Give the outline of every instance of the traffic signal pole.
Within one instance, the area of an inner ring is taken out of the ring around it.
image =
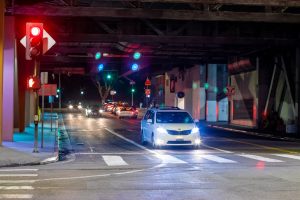
[[[34,133],[34,146],[33,153],[37,153],[39,152],[38,147],[38,128],[39,116],[38,112],[39,106],[39,97],[38,90],[36,90],[34,91],[35,99],[34,120],[34,126],[35,124]],[[39,75],[39,68],[40,62],[38,58],[34,58],[34,76],[38,77]]]
[[[2,94],[3,90],[3,83],[2,85],[3,77],[3,64],[4,56],[3,52],[4,46],[4,17],[5,1],[0,1],[0,94],[1,92],[0,99],[0,147],[2,144],[2,119],[3,115],[2,110],[3,98]]]

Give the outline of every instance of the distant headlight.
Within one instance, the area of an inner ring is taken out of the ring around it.
[[[78,105],[78,109],[82,109],[82,105]]]
[[[90,109],[88,109],[87,112],[90,113],[93,111]]]
[[[156,129],[158,131],[156,132],[162,133],[166,133],[167,135],[167,130],[161,127],[160,127]]]
[[[100,108],[99,113],[103,113],[103,110],[101,109]]]
[[[69,105],[68,107],[69,109],[73,109],[73,105]]]
[[[199,133],[199,128],[195,127],[196,128],[193,128],[191,132],[192,134],[197,133]]]

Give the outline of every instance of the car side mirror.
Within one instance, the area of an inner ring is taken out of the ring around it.
[[[151,119],[147,119],[147,123],[153,123],[153,120]]]

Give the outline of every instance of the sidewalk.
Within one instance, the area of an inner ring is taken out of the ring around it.
[[[57,161],[58,157],[57,138],[56,130],[57,122],[56,124],[57,118],[57,114],[56,114],[56,119],[53,118],[53,127],[52,132],[50,126],[50,113],[45,113],[44,132],[44,144],[42,149],[41,146],[41,137],[42,133],[41,123],[39,123],[39,127],[38,146],[39,153],[33,153],[34,141],[34,123],[30,124],[30,126],[26,127],[24,133],[15,132],[13,138],[13,142],[9,142],[3,141],[2,146],[0,146],[0,167],[14,166],[27,165],[31,165],[44,164]]]
[[[228,124],[227,122],[212,122],[200,121],[198,126],[213,128],[230,131],[236,132],[244,134],[252,135],[257,136],[268,138],[284,140],[289,141],[295,141],[300,142],[299,136],[298,136],[295,134],[281,134],[274,132],[266,130],[261,130],[256,128],[239,126],[237,125]]]

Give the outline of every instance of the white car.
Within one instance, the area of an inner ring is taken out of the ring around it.
[[[141,122],[141,140],[144,145],[147,141],[152,144],[153,148],[157,148],[163,146],[192,146],[198,148],[201,143],[201,139],[199,130],[190,114],[187,111],[181,110],[178,108],[162,108],[158,109],[154,108],[147,111],[144,117]]]
[[[129,118],[134,118],[136,119],[138,115],[138,111],[135,108],[131,107],[119,107],[121,108],[117,108],[116,113],[116,115],[120,118],[128,117]]]

